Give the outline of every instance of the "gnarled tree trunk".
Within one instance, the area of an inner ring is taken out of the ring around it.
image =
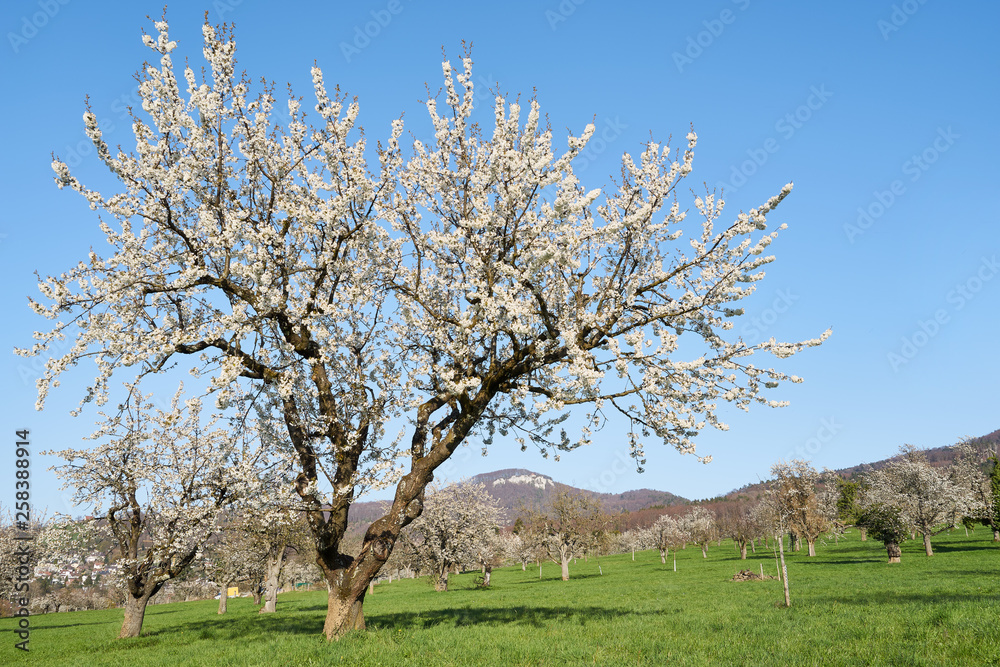
[[[667,551],[663,549],[660,549],[659,551],[661,559],[661,564],[666,564],[666,559]]]
[[[899,544],[894,542],[887,542],[885,545],[887,551],[889,563],[897,563],[901,562],[901,549]]]
[[[923,540],[926,556],[933,556],[930,533],[925,531],[923,534]]]
[[[276,611],[277,592],[280,574],[284,563],[284,546],[267,556],[264,585],[265,595],[264,594],[265,604],[259,611],[259,613],[272,613]]]
[[[812,557],[816,556],[815,545],[815,539],[808,539],[807,537],[808,557]]]
[[[740,554],[741,560],[746,560],[747,556],[747,543],[742,541],[739,545]]]
[[[568,581],[570,577],[569,576],[569,571],[568,567],[570,559],[568,555],[562,555],[560,560],[561,562],[561,577],[563,581]]]
[[[143,624],[145,611],[149,601],[155,591],[143,593],[140,597],[135,597],[128,595],[126,599],[124,619],[118,639],[139,637]]]

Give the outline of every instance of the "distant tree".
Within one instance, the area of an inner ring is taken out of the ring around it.
[[[635,561],[635,552],[644,550],[652,546],[652,535],[648,529],[633,528],[620,534],[619,539],[621,545],[625,551],[630,551],[632,560]]]
[[[864,526],[874,538],[882,542],[886,549],[889,563],[899,563],[901,558],[901,544],[907,537],[910,531],[910,525],[905,517],[905,511],[899,504],[882,502],[877,500],[864,505],[858,519],[859,525]]]
[[[463,563],[478,562],[481,544],[486,540],[491,539],[498,531],[503,518],[503,511],[489,494],[483,484],[459,483],[436,490],[428,496],[422,514],[406,530],[405,535],[434,573],[436,591],[446,591],[448,586],[448,575],[453,566]]]
[[[661,564],[666,564],[666,558],[670,548],[675,550],[691,537],[685,532],[683,522],[676,518],[667,514],[663,514],[655,521],[650,530],[653,545],[658,549],[661,559]]]
[[[718,521],[720,534],[730,537],[739,551],[741,559],[745,560],[747,556],[747,548],[759,537],[765,532],[758,520],[758,515],[755,509],[755,504],[744,501],[727,502],[720,511]]]
[[[182,387],[176,391],[168,411],[156,410],[135,384],[130,387],[127,399],[114,416],[106,417],[92,438],[104,442],[91,449],[69,449],[54,453],[69,462],[53,469],[73,491],[75,504],[93,506],[96,517],[109,531],[121,556],[115,566],[127,592],[125,615],[119,638],[139,636],[147,603],[169,581],[183,575],[213,532],[222,513],[238,501],[248,501],[256,487],[256,470],[261,450],[215,426],[217,416],[202,424],[200,400],[190,399],[181,405]]]
[[[985,462],[980,452],[967,439],[956,446],[957,454],[949,469],[949,478],[957,486],[967,491],[968,499],[966,511],[967,517],[990,527],[993,533],[993,541],[1000,541],[1000,468],[996,456],[986,457]],[[987,466],[987,470],[983,471],[983,462]]]
[[[861,533],[861,540],[865,542],[867,529],[859,521],[862,509],[859,499],[861,480],[848,480],[837,476],[836,481],[838,495],[836,506],[836,513],[837,521],[843,526],[857,526]]]
[[[824,481],[824,476],[803,460],[796,459],[789,462],[779,462],[773,465],[771,471],[773,478],[771,484],[775,500],[783,505],[783,513],[787,518],[787,528],[797,536],[806,540],[808,547],[808,556],[815,556],[815,542],[831,525],[832,509],[825,495],[820,494],[820,486]]]
[[[881,482],[891,484],[900,497],[903,504],[901,517],[914,529],[922,533],[926,556],[933,556],[931,536],[956,525],[966,513],[971,503],[970,492],[950,478],[948,471],[932,467],[923,452],[910,445],[900,447],[901,456],[891,462],[879,472],[884,473],[879,478]]]
[[[562,581],[569,581],[569,563],[575,556],[580,555],[593,544],[595,532],[601,523],[601,508],[599,502],[583,494],[566,492],[560,492],[555,497],[547,514],[537,514],[530,523],[533,527],[536,541],[551,560],[560,564]]]
[[[682,530],[694,543],[701,547],[703,558],[707,558],[707,549],[710,542],[718,536],[714,511],[700,506],[695,506],[681,517]]]

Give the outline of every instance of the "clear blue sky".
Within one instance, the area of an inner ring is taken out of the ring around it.
[[[700,435],[699,452],[715,456],[708,466],[651,442],[645,475],[628,471],[623,440],[609,425],[590,448],[567,455],[557,464],[499,442],[484,460],[476,447],[461,451],[447,473],[455,478],[506,467],[526,467],[570,483],[612,493],[649,486],[694,498],[709,497],[766,477],[772,462],[797,455],[832,468],[888,457],[903,443],[935,447],[1000,428],[997,396],[1000,277],[998,94],[1000,5],[990,2],[946,3],[940,0],[830,3],[731,1],[684,3],[574,2],[436,3],[411,1],[266,3],[261,0],[171,1],[167,10],[178,57],[201,63],[200,27],[207,8],[211,22],[235,21],[239,62],[253,76],[290,84],[310,103],[309,68],[317,60],[327,80],[360,99],[362,121],[370,138],[384,137],[390,120],[405,110],[409,129],[427,129],[420,107],[425,81],[438,88],[442,47],[457,60],[463,39],[473,43],[476,79],[512,93],[536,94],[554,129],[578,132],[595,117],[599,136],[581,176],[588,188],[603,186],[624,151],[637,152],[648,137],[683,137],[692,123],[700,138],[690,185],[725,186],[730,213],[757,205],[791,179],[796,190],[769,219],[790,225],[771,248],[778,259],[747,308],[745,333],[798,341],[834,327],[830,341],[779,364],[806,382],[782,388],[773,398],[791,400],[791,407],[730,414],[731,430]],[[0,250],[4,277],[0,414],[9,453],[0,458],[0,504],[12,502],[14,430],[29,427],[36,450],[77,446],[93,428],[94,411],[70,418],[90,369],[73,368],[41,413],[34,412],[36,367],[10,353],[48,323],[28,310],[26,296],[38,294],[32,272],[59,273],[104,244],[95,217],[78,195],[54,188],[50,166],[52,151],[77,168],[73,172],[99,191],[112,188],[85,139],[81,119],[87,94],[111,144],[131,141],[124,106],[135,102],[133,73],[148,55],[139,33],[161,14],[162,2],[7,1],[0,8],[4,140]],[[32,467],[35,506],[67,512],[45,458],[35,454]]]

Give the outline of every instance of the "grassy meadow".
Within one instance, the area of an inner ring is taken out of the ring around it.
[[[707,561],[696,546],[678,552],[676,574],[671,559],[663,566],[656,551],[612,556],[590,561],[571,565],[571,582],[560,582],[558,564],[543,564],[541,580],[538,567],[497,569],[490,590],[475,589],[475,573],[451,576],[451,591],[437,594],[426,578],[379,585],[364,603],[369,630],[328,645],[320,634],[326,607],[326,591],[280,594],[277,613],[261,616],[249,598],[230,599],[228,615],[217,616],[217,600],[149,606],[141,638],[116,641],[122,618],[121,609],[32,616],[31,654],[15,650],[14,619],[0,619],[0,664],[77,665],[423,665],[1000,665],[1000,548],[984,528],[966,537],[962,530],[934,537],[935,556],[925,557],[920,541],[904,542],[902,563],[889,566],[880,542],[859,540],[856,531],[836,544],[818,544],[815,559],[803,551],[788,555],[792,608],[783,608],[780,581],[732,582],[731,577],[741,568],[775,574],[775,557],[761,550],[741,562],[729,541],[709,549]]]

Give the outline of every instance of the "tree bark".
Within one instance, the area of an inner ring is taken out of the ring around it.
[[[661,564],[665,564],[666,562],[666,557],[667,553],[666,550],[660,549]]]
[[[569,571],[568,567],[569,563],[569,557],[561,557],[561,577],[563,581],[569,581]]]
[[[258,613],[272,613],[276,611],[277,592],[279,579],[284,559],[284,548],[283,546],[277,556],[269,555],[266,564],[266,572],[264,584],[265,590],[265,603]]]
[[[702,542],[701,546],[703,558],[707,558],[707,549],[708,545],[707,541],[703,543]]]
[[[816,553],[815,548],[815,539],[807,539],[808,555],[810,557],[815,557]]]
[[[492,566],[488,565],[484,565],[483,576],[483,587],[489,587],[490,585],[492,570]]]
[[[747,542],[741,542],[739,546],[740,546],[740,554],[741,560],[746,560],[747,556]]]
[[[933,556],[930,534],[929,532],[923,532],[923,541],[925,549],[926,556]]]
[[[435,582],[435,590],[441,592],[448,591],[448,568],[446,568],[438,572],[437,578]]]
[[[894,542],[889,542],[885,544],[889,563],[901,563],[901,549],[899,544]]]
[[[219,616],[227,613],[228,591],[228,583],[224,582],[224,583],[220,585],[220,594],[218,612]]]
[[[867,539],[867,531],[866,527],[860,527],[861,542],[862,541],[866,541]]]
[[[130,595],[127,596],[123,623],[120,633],[118,639],[139,637],[144,619],[145,610],[152,594],[144,593],[141,597],[137,598]]]
[[[996,542],[1000,542],[1000,530],[994,528],[993,533],[993,541]]]

